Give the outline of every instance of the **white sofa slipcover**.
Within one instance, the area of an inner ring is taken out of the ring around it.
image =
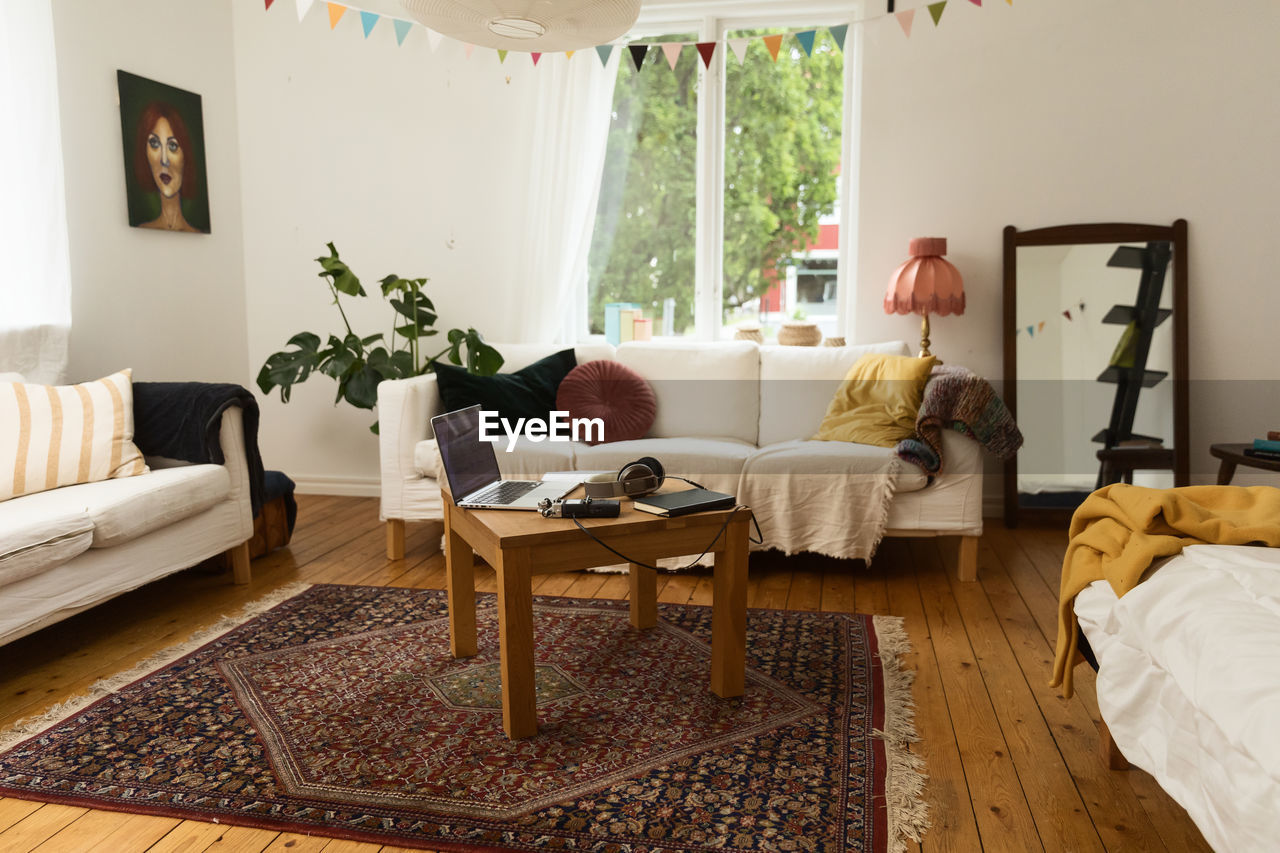
[[[126,478],[63,487],[0,502],[0,646],[131,590],[229,550],[236,583],[249,582],[248,541],[253,531],[248,464],[240,409],[232,406],[223,412],[218,433],[225,464],[190,464],[148,456],[149,473]]]
[[[536,478],[552,470],[612,470],[645,455],[657,457],[668,471],[696,480],[707,488],[755,498],[762,503],[785,487],[795,495],[794,476],[812,475],[812,501],[823,498],[822,477],[849,472],[849,479],[893,454],[893,449],[812,439],[838,386],[854,362],[867,352],[909,356],[912,350],[902,341],[835,348],[761,346],[748,342],[705,343],[679,342],[586,343],[574,347],[578,363],[614,358],[647,379],[655,392],[659,411],[647,436],[640,440],[595,444],[518,441],[512,453],[496,448],[500,469],[506,477]],[[405,521],[443,522],[439,459],[428,421],[444,410],[434,374],[383,383],[378,388],[380,430],[381,518],[387,522],[388,557],[403,557]],[[960,576],[976,579],[976,543],[982,531],[982,462],[979,444],[960,433],[947,431],[942,439],[946,470],[932,481],[915,465],[901,464],[883,532],[889,536],[960,536]],[[866,556],[850,551],[850,537],[828,524],[792,524],[801,517],[783,517],[774,506],[773,525],[764,525],[765,547],[778,547],[790,552],[809,550],[836,556]],[[494,344],[505,357],[504,372],[513,372],[564,347],[552,345]],[[807,510],[802,504],[789,510],[800,515]],[[847,491],[850,479],[838,484]]]

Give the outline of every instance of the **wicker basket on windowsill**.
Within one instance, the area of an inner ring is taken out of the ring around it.
[[[816,323],[808,322],[791,321],[783,322],[777,336],[778,344],[792,346],[816,346],[822,341],[822,334]]]

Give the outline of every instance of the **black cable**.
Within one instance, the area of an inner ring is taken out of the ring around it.
[[[574,524],[593,540],[611,553],[629,563],[633,563],[647,569],[658,571],[664,570],[660,567],[638,561],[618,551],[597,537],[586,527],[582,524],[578,517],[573,517]],[[677,568],[673,571],[683,571],[694,567],[711,549],[724,533],[741,507],[735,506],[706,548],[690,564]],[[760,539],[756,544],[760,544],[764,541],[757,521],[755,526]]]

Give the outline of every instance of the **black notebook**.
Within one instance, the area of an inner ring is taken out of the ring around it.
[[[634,501],[635,509],[661,516],[672,517],[704,511],[731,508],[736,505],[736,498],[731,495],[699,488],[669,493],[645,496]]]

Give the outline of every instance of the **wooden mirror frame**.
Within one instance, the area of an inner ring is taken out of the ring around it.
[[[1168,241],[1172,244],[1173,364],[1173,416],[1174,486],[1188,486],[1190,477],[1188,343],[1187,287],[1188,283],[1187,220],[1179,219],[1169,226],[1123,223],[1106,223],[1067,225],[1020,231],[1011,224],[1003,230],[1003,288],[1004,402],[1017,420],[1017,358],[1016,335],[1017,287],[1017,251],[1018,247]],[[1069,520],[1072,511],[1054,508],[1019,507],[1017,486],[1017,456],[1004,464],[1004,519],[1007,527],[1016,527],[1020,520],[1063,523]]]

